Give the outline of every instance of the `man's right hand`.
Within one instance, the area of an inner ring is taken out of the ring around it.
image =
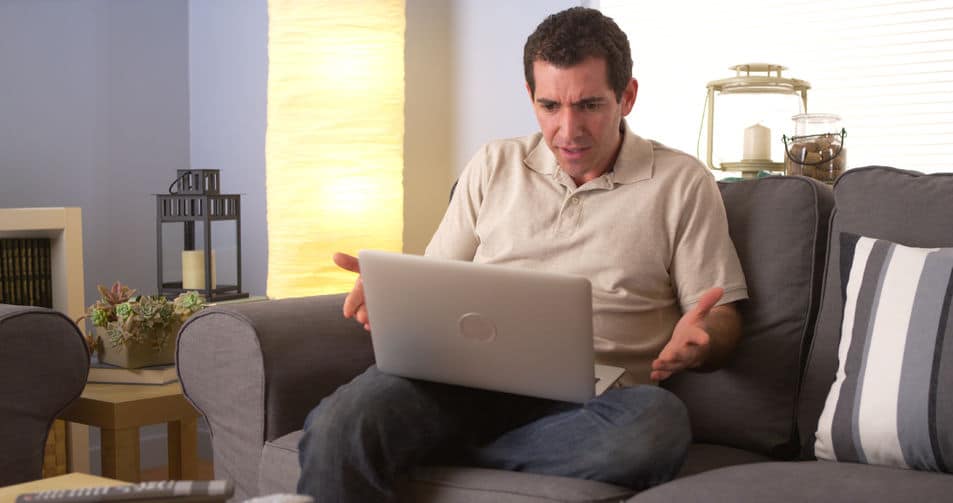
[[[353,318],[358,322],[362,324],[365,330],[370,331],[370,328],[366,305],[362,279],[359,275],[352,290],[346,296],[343,308],[343,314],[345,318]],[[360,273],[359,261],[356,257],[339,252],[334,254],[333,260],[336,265],[351,272]]]

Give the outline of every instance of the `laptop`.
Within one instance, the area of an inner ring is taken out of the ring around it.
[[[563,401],[582,403],[608,388],[620,377],[624,369],[594,364],[591,285],[586,278],[501,266],[432,258],[366,249],[358,253],[376,363],[380,371],[406,377]]]

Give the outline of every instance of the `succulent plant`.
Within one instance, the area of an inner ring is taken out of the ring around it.
[[[186,319],[204,306],[204,299],[195,291],[184,292],[171,301],[162,295],[146,296],[135,296],[136,290],[130,288],[117,281],[110,289],[100,285],[98,289],[102,297],[89,307],[86,314],[76,322],[88,317],[94,326],[104,328],[106,337],[113,347],[121,346],[131,342],[148,343],[157,351],[163,349],[177,329]]]
[[[117,280],[110,289],[106,289],[103,285],[98,285],[97,288],[100,293],[103,302],[107,303],[114,306],[125,302],[131,298],[135,294],[136,290],[123,285]]]

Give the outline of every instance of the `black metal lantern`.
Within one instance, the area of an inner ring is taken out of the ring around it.
[[[220,181],[219,170],[177,170],[177,178],[169,188],[169,194],[157,194],[157,280],[159,294],[172,298],[185,291],[196,290],[209,302],[228,300],[248,297],[248,293],[242,292],[241,285],[241,227],[240,194],[219,194]],[[200,282],[200,289],[186,283],[184,266],[183,281],[165,282],[163,278],[163,224],[184,223],[184,251],[195,251],[195,222],[202,222],[204,252],[199,254],[202,269],[198,279],[204,274],[204,281]],[[211,230],[213,221],[234,221],[236,240],[236,285],[215,285],[214,258],[211,245]]]

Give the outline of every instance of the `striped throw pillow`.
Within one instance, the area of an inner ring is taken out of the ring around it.
[[[829,392],[816,432],[815,454],[818,459],[874,464],[931,471],[950,472],[953,465],[953,301],[953,248],[913,248],[890,242],[845,233],[841,235],[841,279],[844,308],[836,378]]]

